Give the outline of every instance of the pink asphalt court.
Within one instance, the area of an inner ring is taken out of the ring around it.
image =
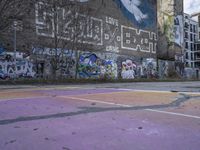
[[[192,110],[193,111],[187,110],[188,116],[185,116],[161,113],[147,110],[150,109],[161,111],[170,111],[178,112],[181,106],[172,106],[176,104],[162,104],[150,106],[137,106],[130,107],[123,105],[118,105],[114,103],[106,103],[106,99],[102,99],[102,102],[91,99],[80,98],[82,95],[99,94],[99,99],[101,99],[101,95],[104,94],[119,92],[123,92],[123,91],[112,89],[102,89],[85,89],[63,90],[34,90],[30,92],[40,94],[42,96],[34,96],[27,98],[15,97],[17,98],[4,99],[0,100],[0,150],[200,150],[200,117],[200,109]],[[79,96],[79,99],[69,98],[72,97]],[[196,118],[192,116],[194,111]],[[134,99],[134,97],[130,97],[130,99]]]

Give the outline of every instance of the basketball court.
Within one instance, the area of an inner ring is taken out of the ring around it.
[[[96,88],[80,86],[56,86],[54,87],[42,87],[15,89],[0,90],[0,150],[199,150],[200,144],[200,92],[176,92],[152,90],[141,90],[125,88]]]

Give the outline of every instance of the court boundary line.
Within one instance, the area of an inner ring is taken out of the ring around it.
[[[18,98],[4,99],[0,99],[0,102],[8,101],[17,100],[21,100],[30,99],[43,98],[47,98],[51,96],[39,96],[37,97],[26,97]]]
[[[90,102],[94,102],[102,104],[112,105],[117,106],[130,108],[128,107],[135,107],[131,105],[130,105],[115,103],[102,101],[90,99],[81,98],[68,96],[57,96],[60,98],[65,98],[77,100],[81,101]],[[163,111],[154,109],[144,109],[142,110],[153,112],[165,114],[176,116],[186,117],[189,118],[200,119],[200,116],[191,115],[179,113],[171,112],[167,111]]]

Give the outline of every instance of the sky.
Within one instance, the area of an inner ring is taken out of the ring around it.
[[[190,14],[197,12],[200,12],[200,0],[184,0],[184,12]]]

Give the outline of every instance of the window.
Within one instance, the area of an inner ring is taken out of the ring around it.
[[[186,22],[185,21],[185,25],[184,25],[187,30],[189,28],[189,24]]]
[[[190,46],[190,50],[193,51],[194,49],[193,48],[193,44],[191,42]]]
[[[185,38],[188,39],[188,32],[185,32]]]
[[[200,38],[200,31],[199,33],[199,40]]]
[[[188,42],[185,42],[185,48],[188,49]]]
[[[191,66],[193,69],[194,64],[192,61]]]
[[[200,15],[198,15],[198,22],[200,28]]]
[[[196,25],[193,25],[193,31],[195,34],[196,30]]]
[[[193,60],[193,53],[191,53],[191,60]]]
[[[188,59],[188,52],[186,52],[186,59]]]
[[[197,44],[197,48],[196,46],[197,50],[200,50],[200,44]]]
[[[188,61],[187,63],[186,61],[186,67],[190,66],[189,65]]]
[[[193,41],[193,36],[194,35],[190,34],[190,41]]]
[[[194,43],[194,51],[198,50],[196,49],[197,47],[196,43],[195,45]]]
[[[193,30],[193,28],[191,27],[193,27],[191,23],[190,25],[190,32],[194,31]]]
[[[17,69],[18,71],[22,69],[21,68],[20,66],[17,66]]]

